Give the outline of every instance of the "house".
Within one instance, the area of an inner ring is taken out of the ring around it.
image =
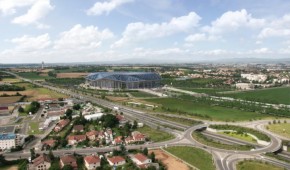
[[[65,156],[61,156],[60,159],[60,167],[62,168],[66,165],[71,165],[73,168],[74,169],[76,170],[77,169],[77,165],[76,158],[72,155],[63,155]]]
[[[95,155],[89,155],[91,156],[86,156],[84,157],[84,161],[85,167],[89,170],[94,170],[98,167],[100,167],[100,163],[101,161],[99,157]]]
[[[50,139],[48,140],[46,140],[42,142],[42,147],[45,149],[49,149],[54,147],[56,143],[56,140]]]
[[[119,136],[115,138],[112,143],[115,145],[119,145],[123,143],[122,136]]]
[[[100,139],[102,139],[106,137],[104,131],[102,129],[100,132],[99,130],[98,137]]]
[[[98,135],[98,131],[92,130],[94,131],[86,132],[86,134],[87,138],[91,141],[97,140],[96,139]]]
[[[107,159],[110,165],[113,166],[120,166],[125,164],[126,162],[124,158],[120,156],[114,156],[110,158],[108,157]]]
[[[61,120],[57,123],[57,124],[54,129],[55,132],[58,132],[62,130],[65,126],[69,124],[70,120],[68,119],[63,119]]]
[[[144,154],[138,153],[134,155],[130,155],[131,160],[137,165],[139,166],[140,165],[144,165],[148,164],[152,162],[151,159],[150,159],[146,156]]]
[[[132,135],[134,142],[145,142],[146,138],[147,137],[143,134],[137,131],[133,131],[135,132],[132,132]]]
[[[30,165],[29,163],[28,169],[31,170],[47,170],[49,169],[51,165],[51,161],[49,157],[47,157],[49,156],[45,154],[41,154],[41,155],[34,159]]]
[[[74,133],[79,132],[83,132],[84,130],[84,126],[82,125],[74,125],[72,132]]]
[[[116,119],[117,118],[119,122],[119,126],[122,127],[123,126],[128,122],[123,115],[118,115],[120,114],[116,115]]]
[[[55,111],[48,111],[46,115],[47,118],[53,118],[60,119],[61,116],[62,118],[63,114],[64,116],[65,110],[57,110]]]
[[[70,145],[74,145],[80,142],[82,142],[86,140],[86,135],[72,135],[67,137],[68,143]]]
[[[125,138],[125,142],[126,144],[130,144],[135,142],[132,136],[127,136],[129,137]]]

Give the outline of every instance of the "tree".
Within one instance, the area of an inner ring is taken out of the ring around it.
[[[155,153],[153,152],[152,151],[149,157],[152,161],[153,162],[155,162],[156,158],[155,160]]]
[[[67,109],[65,113],[65,114],[67,118],[71,118],[72,116],[73,111],[71,109]]]
[[[55,158],[53,154],[52,150],[49,150],[49,155],[48,153],[49,158],[53,161]]]
[[[133,123],[132,129],[136,129],[138,125],[137,121],[135,119]]]
[[[117,118],[116,117],[116,116],[109,114],[107,114],[103,116],[100,118],[100,122],[101,121],[103,122],[103,126],[106,127],[114,128],[112,127],[114,127],[119,123]]]
[[[66,165],[61,169],[64,170],[74,170],[74,168],[70,165]]]
[[[148,149],[149,148],[145,147],[142,152],[143,152],[144,155],[148,156]]]
[[[126,148],[122,143],[120,146],[120,151],[121,153],[120,154],[124,156],[126,155],[127,151],[126,152]]]
[[[20,106],[18,109],[18,111],[19,113],[23,113],[24,112],[24,108]]]
[[[80,110],[81,107],[80,104],[75,104],[73,107],[74,110]]]
[[[36,156],[35,149],[33,147],[31,150],[30,148],[31,160],[32,160],[36,158]]]

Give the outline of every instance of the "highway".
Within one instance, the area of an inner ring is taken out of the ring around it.
[[[56,87],[45,85],[25,79],[13,73],[7,72],[8,73],[39,86],[40,86],[62,93],[66,94],[74,98],[80,99],[84,101],[88,101],[114,110],[117,106],[119,111],[123,112],[124,115],[138,120],[152,127],[160,127],[160,129],[173,134],[177,137],[172,140],[163,142],[146,144],[140,145],[133,145],[125,146],[129,149],[139,149],[145,147],[150,149],[163,147],[174,146],[188,146],[197,147],[207,151],[213,155],[216,167],[220,170],[225,170],[232,169],[235,163],[242,160],[246,158],[256,158],[262,155],[267,152],[275,152],[280,149],[282,145],[281,141],[278,137],[264,129],[263,129],[262,125],[269,122],[264,121],[260,121],[247,123],[230,123],[236,125],[247,126],[252,125],[254,129],[258,130],[264,133],[270,137],[271,141],[269,145],[262,147],[256,149],[251,151],[244,151],[228,150],[211,147],[200,143],[193,139],[192,135],[193,131],[203,128],[209,127],[209,124],[221,124],[221,122],[211,122],[207,121],[205,124],[201,124],[191,127],[167,120],[149,115],[144,112],[136,110],[104,100],[90,96],[76,93],[66,89],[61,89]],[[64,149],[60,150],[53,151],[55,155],[62,155],[68,153],[90,154],[91,153],[113,151],[111,150],[119,148],[115,146],[109,146],[111,147],[95,148],[83,148],[67,150]],[[3,155],[8,159],[26,158],[30,156],[30,153],[26,151],[22,152],[6,153]],[[265,161],[281,165],[290,169],[290,164],[284,163],[268,158],[263,160]],[[41,153],[44,151],[40,151],[36,153]],[[217,136],[214,137],[218,138]]]

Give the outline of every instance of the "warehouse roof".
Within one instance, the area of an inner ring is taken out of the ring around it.
[[[87,76],[86,79],[89,80],[93,81],[97,80],[106,79],[117,81],[124,81],[129,82],[140,81],[161,80],[161,78],[157,73],[151,72],[95,72],[97,73],[92,73]]]

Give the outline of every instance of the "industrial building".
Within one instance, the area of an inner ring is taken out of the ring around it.
[[[93,73],[89,74],[86,78],[86,83],[90,85],[91,87],[103,89],[103,88],[108,89],[134,89],[151,88],[155,88],[160,86],[161,77],[157,73],[149,72],[96,72],[98,73]]]

